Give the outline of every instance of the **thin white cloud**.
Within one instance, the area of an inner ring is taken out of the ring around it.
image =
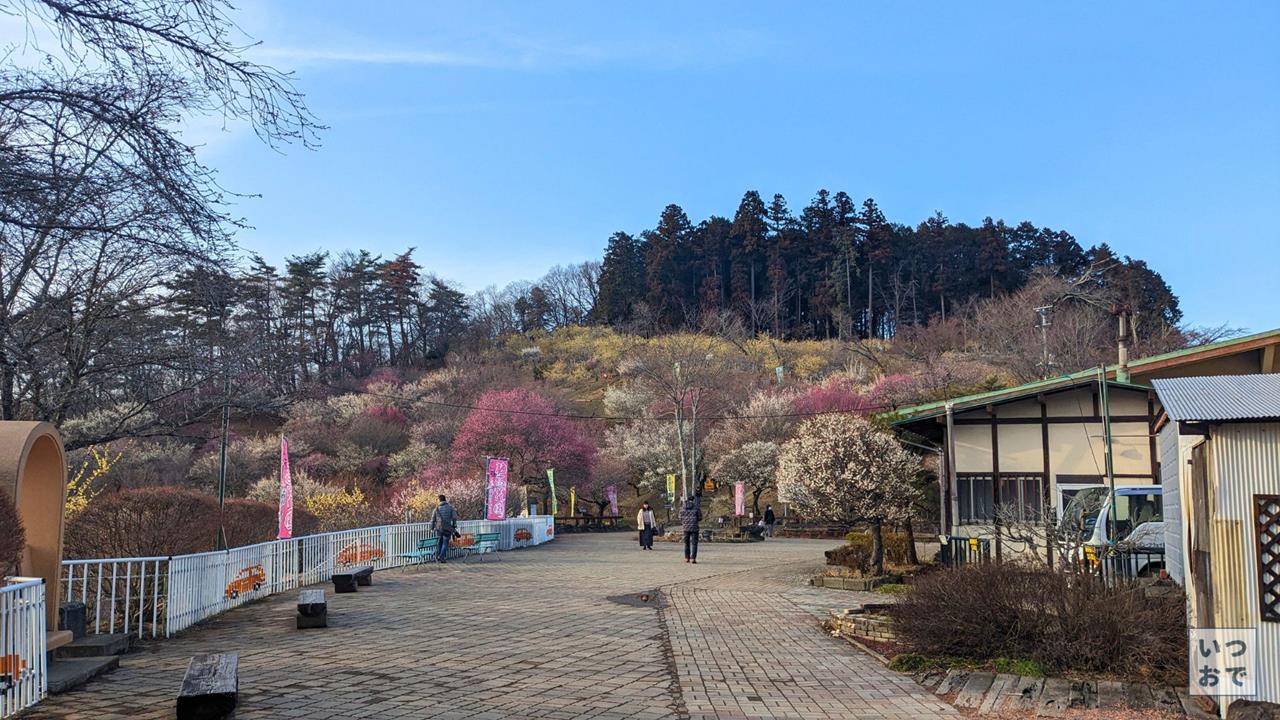
[[[296,65],[353,63],[362,64],[461,67],[474,67],[489,66],[495,64],[480,58],[450,52],[415,50],[382,51],[378,50],[311,48],[264,47],[256,49],[254,54],[261,60]]]

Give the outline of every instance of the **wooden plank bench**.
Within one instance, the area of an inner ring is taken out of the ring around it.
[[[297,629],[318,628],[327,627],[327,605],[323,590],[318,589],[300,590],[297,606],[297,614],[296,623]]]
[[[349,593],[357,591],[357,585],[368,586],[372,584],[372,565],[347,568],[333,573],[332,578],[335,593]]]
[[[176,714],[177,720],[220,720],[231,715],[236,708],[238,697],[238,653],[233,653],[196,655],[190,661],[177,699]]]
[[[439,542],[438,538],[433,537],[417,540],[415,551],[401,553],[398,557],[423,563],[435,560],[439,546]]]

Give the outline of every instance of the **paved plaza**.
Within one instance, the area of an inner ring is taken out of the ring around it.
[[[294,630],[294,592],[230,611],[172,639],[148,643],[123,659],[120,669],[79,690],[51,698],[22,718],[148,719],[173,717],[174,698],[189,657],[202,652],[239,652],[241,699],[237,719],[439,718],[472,719],[529,718],[691,718],[889,718],[893,719],[958,717],[955,711],[906,677],[892,673],[845,642],[823,634],[818,622],[828,609],[855,603],[859,594],[804,586],[832,542],[784,539],[754,544],[706,544],[698,565],[683,564],[677,544],[658,543],[652,553],[638,550],[632,534],[565,536],[541,547],[495,555],[487,560],[382,572],[356,594],[329,595],[329,629]],[[659,589],[662,603],[638,601],[636,595]]]

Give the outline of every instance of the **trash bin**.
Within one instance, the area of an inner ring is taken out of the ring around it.
[[[59,608],[58,619],[59,628],[72,632],[73,638],[78,639],[84,637],[86,633],[87,613],[86,603],[76,602],[63,603]]]

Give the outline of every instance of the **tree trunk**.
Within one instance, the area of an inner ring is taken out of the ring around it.
[[[905,531],[907,543],[907,560],[909,564],[916,565],[920,564],[916,549],[913,525],[909,518],[905,524]]]
[[[873,545],[872,554],[872,562],[873,572],[875,576],[882,576],[884,573],[884,552],[882,528],[883,524],[882,520],[877,519],[872,522],[871,531]]]

